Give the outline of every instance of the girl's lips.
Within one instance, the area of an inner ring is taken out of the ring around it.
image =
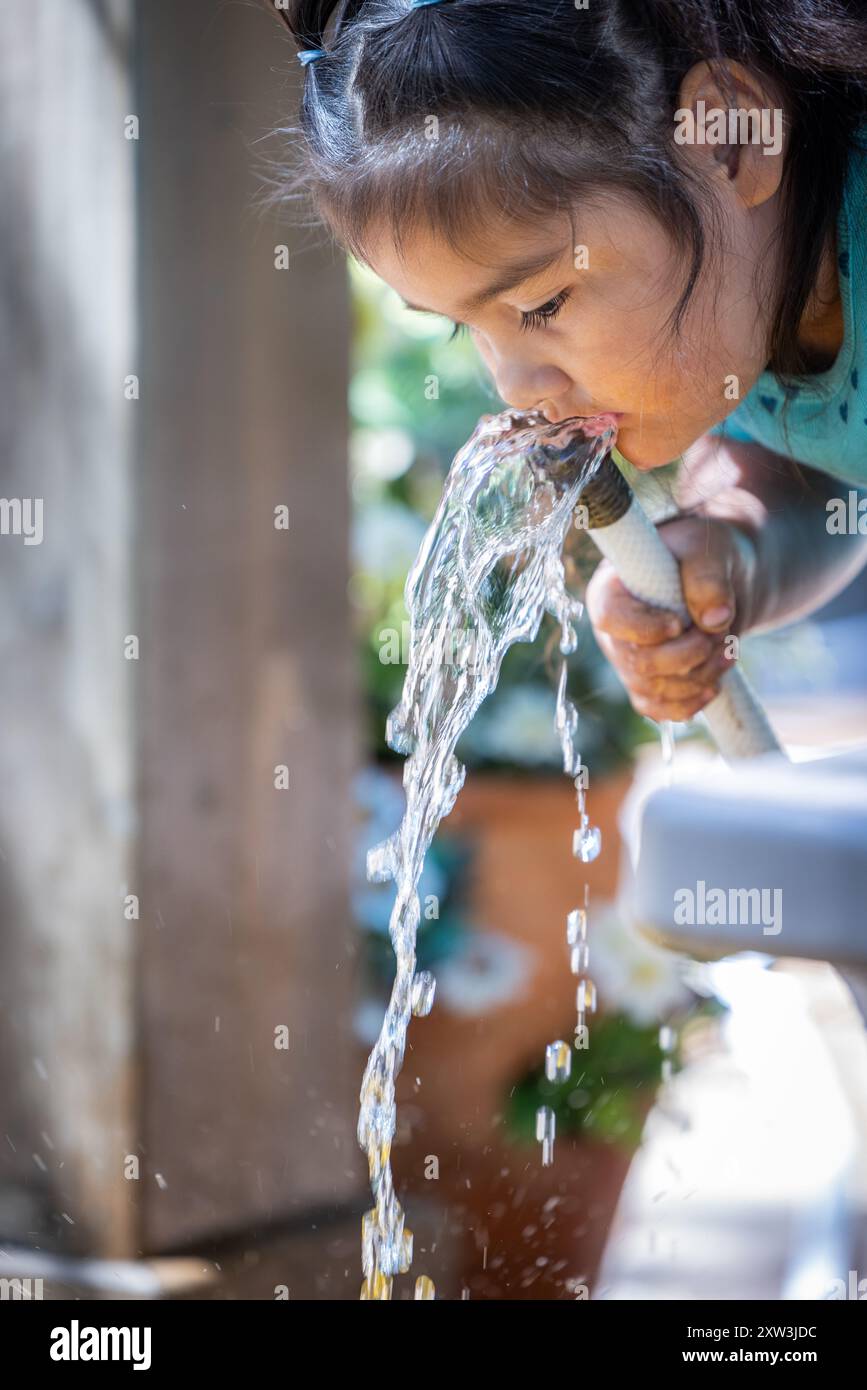
[[[607,428],[620,423],[624,413],[604,410],[595,411],[591,413],[582,411],[573,413],[559,414],[556,410],[550,411],[540,406],[539,411],[549,423],[556,424],[564,423],[567,419],[578,419],[587,422],[587,432],[601,434]],[[599,423],[599,429],[592,428]]]
[[[617,428],[622,417],[622,413],[602,412],[591,417],[587,417],[584,426],[584,433],[591,436],[601,436],[607,429]]]

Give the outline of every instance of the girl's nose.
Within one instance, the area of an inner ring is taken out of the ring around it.
[[[574,385],[569,376],[558,367],[520,361],[513,358],[500,358],[494,364],[490,364],[497,391],[507,405],[519,410],[530,410],[544,399],[556,400],[567,396],[574,391]]]

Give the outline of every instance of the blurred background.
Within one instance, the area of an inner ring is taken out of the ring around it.
[[[0,0],[3,300],[0,321],[4,518],[40,498],[44,523],[39,542],[3,525],[0,594],[0,1277],[44,1279],[45,1297],[358,1298],[361,1215],[372,1203],[355,1132],[361,1075],[391,988],[390,887],[366,883],[365,852],[398,826],[403,805],[400,763],[383,736],[405,674],[408,629],[402,589],[455,452],[498,401],[470,347],[441,322],[407,312],[390,289],[265,195],[295,115],[301,76],[293,47],[260,0]],[[555,630],[510,651],[499,687],[458,747],[469,777],[424,866],[418,963],[438,980],[434,1013],[412,1024],[399,1087],[394,1179],[417,1245],[412,1274],[429,1273],[441,1298],[521,1299],[811,1297],[867,1276],[867,1055],[862,1018],[843,979],[821,950],[697,961],[638,932],[626,901],[629,829],[649,788],[671,778],[656,727],[635,715],[584,625],[568,674],[602,855],[583,866],[569,853],[577,808],[554,728]],[[811,622],[744,644],[743,658],[793,756],[808,760],[867,745],[867,587],[862,579]],[[574,1031],[576,985],[565,940],[565,914],[586,902],[596,1010],[567,1084],[545,1079],[545,1046]],[[699,778],[714,754],[695,729],[678,729],[675,763]],[[544,1104],[557,1114],[553,1164],[542,1165],[534,1117]],[[575,551],[579,585],[595,557]],[[664,515],[666,487],[645,501]]]

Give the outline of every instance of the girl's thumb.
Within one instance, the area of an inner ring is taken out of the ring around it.
[[[681,559],[681,575],[685,601],[693,622],[700,628],[716,634],[728,631],[735,615],[736,599],[727,557],[717,553],[707,552]]]

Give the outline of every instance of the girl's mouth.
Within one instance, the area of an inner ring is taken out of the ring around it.
[[[584,420],[584,434],[595,437],[601,435],[611,428],[618,428],[623,417],[622,413],[608,412],[602,412],[588,417],[576,417]]]
[[[543,404],[536,408],[543,417],[550,423],[555,424],[563,423],[568,419],[578,419],[586,422],[584,427],[587,434],[594,436],[602,434],[607,428],[618,427],[623,418],[623,412],[618,412],[603,410],[591,412],[581,412],[561,414],[555,409],[546,409]]]

